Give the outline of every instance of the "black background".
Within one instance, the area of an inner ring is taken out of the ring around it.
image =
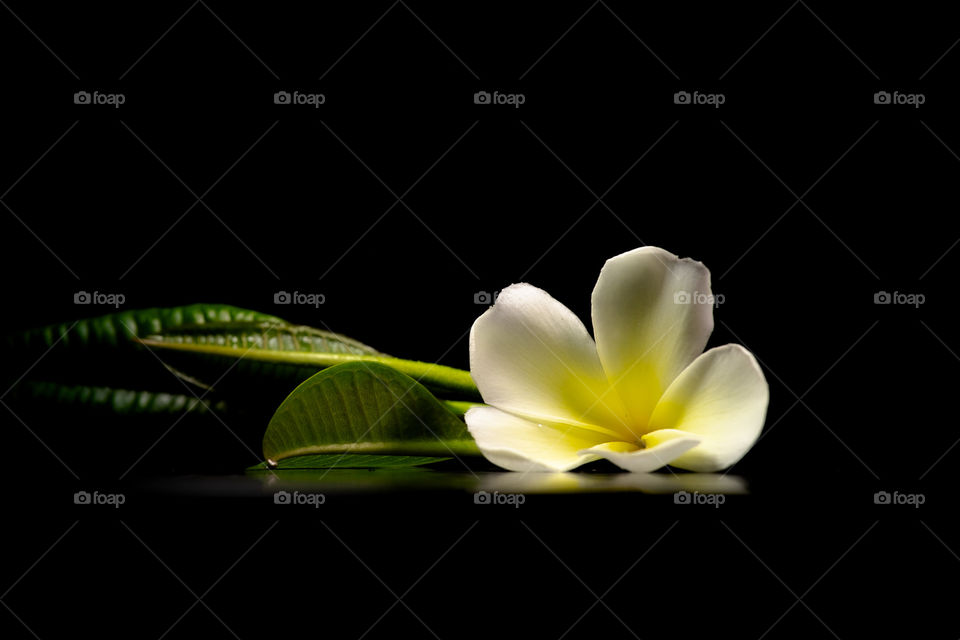
[[[9,501],[1,619],[5,637],[60,637],[65,630],[125,637],[221,637],[304,632],[359,638],[400,595],[404,598],[368,634],[450,638],[474,633],[542,637],[675,637],[703,631],[748,637],[850,637],[945,628],[945,638],[960,632],[946,605],[959,565],[960,534],[952,520],[958,435],[952,405],[960,342],[953,314],[960,136],[956,124],[959,29],[940,5],[774,3],[759,7],[680,4],[667,8],[616,2],[437,5],[409,2],[301,7],[293,3],[243,6],[210,1],[139,6],[105,3],[59,7],[6,1],[0,11],[4,114],[0,160],[0,252],[5,331],[110,311],[73,305],[76,290],[123,293],[130,308],[222,301],[341,331],[392,354],[468,367],[467,331],[483,308],[473,298],[522,280],[540,286],[588,320],[590,293],[603,260],[646,243],[701,260],[713,271],[713,292],[724,295],[710,346],[739,341],[758,355],[772,389],[766,433],[733,472],[750,482],[751,496],[732,497],[720,509],[674,505],[669,496],[534,496],[519,510],[474,506],[468,493],[362,496],[293,516],[262,500],[157,496],[144,491],[117,513],[72,506],[77,488],[109,487],[163,432],[131,433],[129,445],[97,456],[97,423],[29,424],[3,411]],[[181,428],[148,453],[124,486],[162,474],[168,456],[198,437]],[[222,429],[201,439],[241,466],[257,461],[245,445],[260,435]],[[280,290],[324,294],[321,308],[273,305]],[[76,91],[122,92],[122,107],[73,104]],[[326,96],[321,107],[274,104],[273,93],[294,90]],[[924,494],[922,508],[873,504],[876,491]],[[674,104],[676,91],[724,94],[722,107]],[[476,91],[524,94],[523,106],[473,104]],[[924,294],[921,307],[874,304],[879,291]],[[874,104],[877,91],[923,94],[923,106]]]

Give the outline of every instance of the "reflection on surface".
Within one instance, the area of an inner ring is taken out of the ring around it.
[[[149,490],[172,494],[218,497],[253,497],[270,495],[281,490],[299,490],[335,494],[409,492],[498,492],[504,494],[579,494],[624,493],[669,494],[681,491],[704,494],[748,494],[746,481],[742,477],[721,474],[681,473],[586,473],[582,472],[548,473],[441,471],[420,467],[404,468],[356,469],[303,469],[251,471],[242,476],[191,476],[161,479],[141,485]]]
[[[747,485],[742,477],[729,475],[690,473],[585,473],[451,472],[412,467],[387,469],[337,469],[256,471],[242,477],[220,479],[225,489],[231,482],[245,485],[245,490],[254,493],[265,493],[285,489],[304,489],[333,493],[409,491],[447,491],[546,494],[569,494],[631,492],[666,494],[682,491],[704,493],[747,494]]]
[[[676,474],[664,473],[619,473],[605,474],[563,473],[528,473],[503,472],[482,474],[476,488],[481,490],[522,493],[555,493],[636,492],[664,494],[682,491],[705,493],[747,494],[747,486],[742,477],[717,474],[689,473]]]
[[[396,490],[472,490],[477,477],[469,473],[441,472],[419,467],[358,469],[295,469],[252,472],[248,475],[257,478],[268,491],[293,488],[308,488],[315,491],[332,492],[376,491],[385,492]]]

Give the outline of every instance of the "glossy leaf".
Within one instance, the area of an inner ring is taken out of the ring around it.
[[[385,355],[371,347],[346,336],[306,326],[292,325],[278,319],[267,321],[247,321],[213,322],[178,326],[162,332],[152,332],[142,341],[150,346],[183,345],[226,347],[243,350],[255,349],[259,350],[338,354],[352,354],[381,356]]]
[[[68,322],[63,322],[26,330],[6,337],[6,347],[12,351],[25,351],[42,352],[55,345],[60,349],[90,349],[98,347],[127,347],[136,345],[137,338],[149,335],[160,335],[181,327],[229,323],[261,323],[287,325],[286,321],[270,315],[228,305],[199,303],[186,306],[129,310]]]
[[[199,399],[191,395],[79,385],[68,385],[45,381],[23,380],[10,392],[10,402],[20,405],[31,403],[50,409],[57,408],[68,409],[75,413],[82,411],[100,412],[128,416],[163,415],[177,415],[183,413],[206,413],[211,410],[222,412],[226,410],[225,403]]]
[[[195,304],[181,307],[157,308],[125,311],[30,329],[6,336],[2,348],[3,370],[0,374],[11,382],[28,370],[30,378],[74,385],[120,387],[182,393],[183,386],[156,355],[146,350],[138,339],[149,334],[169,332],[179,328],[215,323],[286,323],[273,316],[226,305]]]
[[[234,397],[255,401],[258,412],[267,407],[270,413],[297,384],[319,370],[319,366],[307,367],[249,361],[236,366],[238,360],[196,353],[184,356],[176,352],[169,358],[152,350],[157,344],[230,347],[235,357],[251,349],[319,354],[384,356],[375,349],[345,336],[308,327],[292,325],[277,317],[226,305],[195,304],[190,306],[124,311],[67,323],[61,323],[28,330],[7,337],[5,347],[8,375],[16,376],[29,367],[32,377],[68,384],[114,387],[125,386],[177,393],[183,390],[177,376],[197,388],[208,389],[217,382],[218,388],[236,391]],[[151,345],[145,345],[140,339],[150,335]]]
[[[460,455],[477,455],[479,451],[461,420],[411,377],[378,362],[348,362],[321,371],[297,387],[280,406],[269,423],[263,442],[263,453],[267,461],[275,462],[301,455],[341,453],[441,457]]]
[[[352,362],[376,363],[387,366],[413,377],[438,395],[477,400],[481,397],[468,371],[431,363],[400,359],[381,354],[348,352],[344,350],[323,352],[314,350],[269,348],[269,340],[250,340],[245,346],[239,342],[235,344],[208,342],[202,343],[173,340],[159,336],[151,336],[141,341],[180,370],[197,376],[204,380],[222,380],[225,386],[254,376],[260,383],[268,379],[298,384],[325,367]]]

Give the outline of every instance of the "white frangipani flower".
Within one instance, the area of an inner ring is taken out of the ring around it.
[[[754,357],[743,346],[731,344],[703,351],[713,328],[713,303],[709,271],[702,263],[676,256],[658,247],[642,247],[607,260],[592,294],[592,317],[596,342],[573,312],[542,290],[527,284],[513,284],[502,291],[495,304],[473,323],[470,340],[471,373],[487,406],[470,409],[465,416],[468,428],[486,458],[505,469],[520,471],[565,471],[604,457],[627,471],[648,472],[666,465],[701,472],[721,470],[737,462],[757,440],[764,422],[769,396],[768,385]]]

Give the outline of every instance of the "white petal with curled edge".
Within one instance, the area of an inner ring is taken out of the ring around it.
[[[642,437],[645,447],[641,448],[631,442],[609,442],[580,451],[579,454],[590,454],[605,458],[625,470],[638,473],[647,473],[665,466],[700,443],[700,438],[695,435],[673,430],[661,430]]]
[[[741,459],[757,440],[764,422],[769,398],[769,389],[761,369],[751,353],[739,345],[730,344],[706,351],[677,377],[664,394],[653,413],[649,424],[662,429],[675,429],[695,434],[702,438],[702,443],[672,462],[672,466],[694,471],[716,471],[727,468]]]
[[[595,455],[579,453],[583,449],[601,443],[607,437],[592,431],[566,425],[551,426],[530,421],[490,407],[473,407],[466,412],[465,419],[468,429],[485,457],[498,466],[513,471],[566,471],[599,458]]]
[[[607,381],[598,356],[596,346],[583,324],[569,309],[542,290],[527,284],[514,284],[503,290],[494,305],[475,321],[470,334],[470,371],[485,402],[507,412],[544,422],[559,422],[593,428],[607,434],[607,440],[625,437],[629,434],[622,403]]]
[[[600,360],[608,378],[615,386],[635,424],[645,426],[659,398],[676,376],[702,352],[713,329],[713,302],[709,271],[701,262],[681,258],[658,247],[642,247],[607,260],[603,267],[592,295],[592,319]]]

